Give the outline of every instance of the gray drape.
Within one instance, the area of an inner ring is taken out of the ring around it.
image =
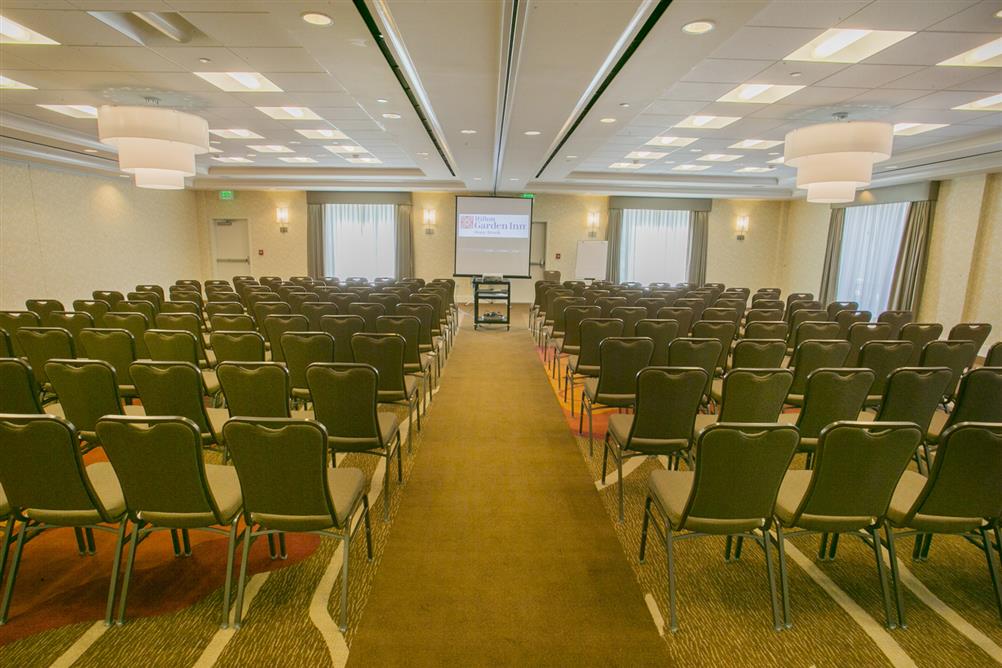
[[[913,201],[910,206],[898,253],[890,290],[888,308],[892,310],[901,310],[916,311],[919,305],[925,274],[928,244],[931,232],[933,201]]]
[[[623,209],[610,208],[608,213],[607,230],[607,261],[606,280],[618,283],[620,279],[620,254],[622,234],[622,225]]]
[[[307,204],[307,259],[308,275],[315,278],[324,276],[326,269],[324,265],[324,204]]]
[[[824,304],[828,304],[835,301],[838,281],[838,276],[842,245],[845,214],[845,208],[835,208],[831,211],[825,259],[823,265],[821,283],[817,300]]]
[[[708,242],[708,211],[692,211],[690,215],[689,232],[689,243],[688,282],[698,285],[703,285],[706,281],[707,250]]]
[[[411,277],[414,275],[414,254],[413,231],[411,219],[412,204],[396,204],[396,279]]]

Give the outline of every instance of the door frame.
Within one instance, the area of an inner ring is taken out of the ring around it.
[[[252,226],[249,218],[243,217],[214,217],[210,219],[210,241],[211,255],[210,259],[211,269],[214,278],[231,281],[233,274],[226,276],[218,276],[218,250],[216,234],[217,223],[224,222],[244,221],[246,223],[248,254],[248,275],[256,275],[254,268],[255,263],[253,249]]]

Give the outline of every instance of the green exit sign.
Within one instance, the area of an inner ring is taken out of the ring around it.
[[[521,198],[532,199],[534,198],[534,194],[532,193],[522,193],[520,196]]]
[[[234,191],[230,190],[220,190],[219,193],[219,200],[234,200],[235,195]]]

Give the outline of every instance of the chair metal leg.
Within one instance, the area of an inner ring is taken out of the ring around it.
[[[348,603],[350,544],[351,536],[349,521],[346,525],[343,536],[342,582],[341,605],[339,627],[342,633],[347,632]]]
[[[180,557],[181,553],[181,549],[178,535],[177,530],[171,529],[170,533],[172,541],[173,552],[175,557]]]
[[[387,452],[386,457],[386,461],[384,473],[384,500],[383,521],[385,522],[389,520],[389,509],[391,496],[390,479],[391,475],[392,453]],[[398,447],[398,456],[399,454],[399,445]]]
[[[402,438],[400,435],[399,430],[397,433],[397,454],[398,482],[402,484],[403,483],[402,470]],[[389,467],[390,462],[388,459],[387,463],[387,467]]]
[[[602,466],[601,482],[605,484],[606,480],[607,466],[607,462],[609,451],[609,432],[607,433],[604,440],[604,448]]]
[[[128,521],[128,517],[123,517],[119,526],[112,568],[106,607],[105,622],[105,626],[111,627],[113,623],[113,612],[115,596],[118,589],[119,569],[123,551]]]
[[[235,557],[236,545],[238,538],[238,533],[239,513],[231,522],[228,540],[226,572],[222,600],[222,620],[219,628],[228,628],[229,624],[229,616],[233,569]]]
[[[93,556],[96,552],[96,548],[94,534],[92,529],[88,527],[84,529],[84,535],[86,539],[87,548],[87,552],[88,556]]]
[[[761,544],[765,554],[766,569],[769,588],[770,601],[773,619],[774,630],[779,632],[784,627],[780,620],[776,594],[775,580],[772,561],[770,545],[771,541],[769,531],[766,527],[761,530],[763,535]]]
[[[588,417],[589,439],[589,457],[593,456],[593,408],[590,402],[586,402]]]
[[[921,552],[922,546],[924,542],[924,534],[917,533],[914,538],[914,542],[912,554],[912,561],[919,561],[921,557]]]
[[[664,527],[665,533],[665,546],[667,558],[667,567],[669,603],[669,621],[670,629],[673,633],[679,631],[676,608],[676,591],[674,563],[672,528],[667,520]]]
[[[921,558],[922,562],[927,560],[934,534],[929,533],[925,535],[925,539],[922,550]]]
[[[784,535],[781,527],[778,522],[775,524],[777,548],[779,559],[780,582],[783,607],[784,626],[787,628],[792,628],[792,619],[790,610],[789,595],[789,590],[786,565]]]
[[[820,536],[820,541],[818,553],[818,559],[822,561],[826,560],[827,556],[829,536],[830,534],[826,532],[822,532]]]
[[[648,495],[645,501],[644,515],[643,517],[641,537],[639,553],[639,561],[642,565],[645,561],[645,554],[649,521],[650,517],[650,509],[652,501],[651,497]]]
[[[618,451],[616,457],[618,480],[619,519],[619,523],[623,523],[625,518],[624,501],[623,467],[622,458],[622,451]]]
[[[2,603],[0,606],[0,624],[6,624],[8,617],[10,604],[21,560],[25,538],[29,524],[29,522],[24,522],[21,529],[18,533],[11,567],[8,575]]]
[[[899,628],[907,628],[903,602],[902,588],[896,554],[895,538],[889,522],[885,521],[884,526],[889,563],[890,563],[891,583],[894,591],[896,612]]]
[[[727,535],[725,542],[725,562],[729,562],[732,560],[731,557],[733,542],[733,535]]]
[[[363,494],[362,498],[363,506],[363,519],[366,539],[367,555],[368,560],[371,561],[373,557],[371,527],[369,511],[369,502],[366,494]]]
[[[1002,620],[1002,588],[1000,588],[999,577],[992,552],[993,552],[988,532],[985,527],[980,527],[979,530],[982,540],[982,544],[986,559],[998,610],[1000,618]]]
[[[272,533],[268,533],[267,537],[269,552],[269,557],[273,560],[277,558],[277,553],[275,543],[275,535]]]
[[[87,548],[85,542],[83,531],[83,529],[79,527],[74,527],[74,532],[78,548],[78,552],[81,556],[85,556],[87,552]]]
[[[138,539],[143,523],[139,522],[133,524],[129,553],[126,561],[126,565],[119,602],[119,611],[117,623],[120,626],[124,624],[128,592],[133,568],[138,547]]]
[[[235,615],[234,628],[240,629],[242,622],[243,604],[246,582],[246,575],[249,558],[249,553],[252,540],[252,531],[253,525],[248,523],[245,530],[241,564],[238,585],[238,590]]]
[[[874,526],[869,529],[877,566],[878,577],[880,581],[881,589],[885,612],[885,627],[889,629],[896,628],[896,620],[892,617],[890,597],[886,575],[884,567],[881,544],[878,527]]]
[[[834,561],[836,557],[837,550],[839,542],[840,534],[838,533],[834,533],[829,544],[828,559],[830,561]]]
[[[14,535],[16,520],[12,513],[6,519],[6,524],[2,539],[2,544],[0,544],[0,583],[4,582],[4,577],[9,549],[10,544]]]
[[[279,557],[284,560],[287,559],[286,543],[285,538],[285,533],[281,531],[278,535]]]
[[[191,553],[190,537],[188,529],[181,529],[181,535],[183,548],[183,552],[184,556],[191,556],[192,552]]]
[[[740,535],[736,536],[734,553],[733,556],[733,560],[736,561],[740,559],[743,546],[744,537]]]

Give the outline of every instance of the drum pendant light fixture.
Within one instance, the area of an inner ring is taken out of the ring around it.
[[[157,189],[184,189],[184,178],[195,174],[195,156],[209,152],[208,122],[198,116],[170,109],[132,106],[102,106],[98,113],[99,138],[104,143],[114,146],[118,149],[119,165],[123,172],[134,174],[137,187]]]
[[[786,135],[784,164],[797,168],[797,187],[806,189],[808,202],[825,203],[845,203],[854,201],[856,188],[867,186],[871,182],[873,165],[890,157],[893,143],[893,127],[890,123],[872,122],[845,122],[846,113],[837,113],[835,122],[816,125],[794,130]]]

